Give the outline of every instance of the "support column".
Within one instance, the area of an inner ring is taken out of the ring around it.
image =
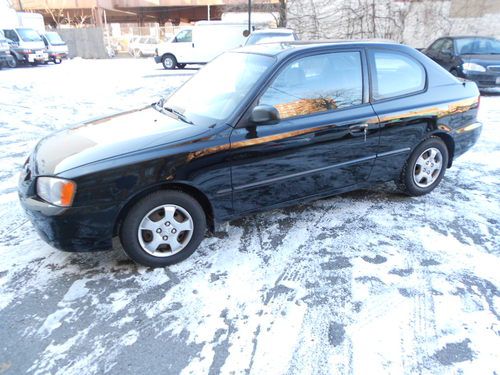
[[[96,18],[95,16],[96,26],[99,27],[103,27],[103,8],[97,7],[96,10]]]

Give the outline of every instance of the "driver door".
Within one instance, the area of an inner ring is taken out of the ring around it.
[[[365,57],[361,50],[348,50],[307,56],[293,61],[284,66],[270,84],[256,100],[254,105],[270,105],[278,109],[281,120],[276,124],[255,124],[250,119],[251,108],[231,133],[231,148],[233,204],[236,213],[254,210],[315,195],[324,195],[367,180],[371,172],[379,142],[378,119],[368,101],[367,84]]]
[[[194,57],[194,50],[192,40],[192,29],[184,29],[179,32],[175,37],[172,43],[174,43],[174,54],[178,62],[182,63],[191,62],[195,62]]]

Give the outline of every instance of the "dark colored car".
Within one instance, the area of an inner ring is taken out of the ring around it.
[[[26,162],[19,183],[20,200],[36,229],[47,242],[62,250],[80,251],[110,248],[112,237],[118,235],[126,252],[137,262],[150,266],[164,266],[181,261],[194,252],[203,238],[207,227],[213,231],[215,223],[265,209],[281,207],[393,180],[409,195],[416,196],[428,193],[437,186],[454,160],[471,147],[479,137],[482,126],[476,119],[480,95],[475,83],[458,80],[418,51],[404,45],[369,42],[343,42],[339,43],[283,43],[252,46],[223,54],[198,72],[169,98],[147,107],[88,122],[49,136],[40,141]]]
[[[476,82],[480,90],[496,89],[500,89],[500,41],[494,38],[471,36],[466,36],[462,37],[446,37],[438,39],[430,45],[427,49],[423,50],[424,53],[454,75],[463,78]]]

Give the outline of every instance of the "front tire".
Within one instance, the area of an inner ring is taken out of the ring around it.
[[[178,263],[187,258],[195,251],[204,237],[206,226],[206,218],[203,209],[195,199],[189,195],[180,191],[166,190],[152,193],[139,201],[132,207],[126,216],[120,230],[120,238],[123,247],[128,256],[136,262],[149,267],[163,267]]]
[[[11,68],[13,68],[17,67],[19,63],[18,62],[17,58],[14,55],[13,58],[9,60],[8,59],[7,65]]]
[[[177,65],[177,61],[175,57],[176,56],[170,55],[172,54],[168,54],[163,57],[162,62],[164,69],[170,70],[171,69],[175,69],[176,65]]]
[[[449,156],[447,147],[441,139],[437,137],[431,137],[417,146],[407,160],[403,168],[400,179],[397,186],[406,194],[412,196],[418,196],[428,194],[438,186],[443,177],[448,164],[448,160]]]

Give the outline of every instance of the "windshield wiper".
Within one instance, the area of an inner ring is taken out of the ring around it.
[[[167,111],[172,114],[177,118],[184,122],[188,123],[189,124],[194,125],[194,123],[187,118],[184,114],[177,110],[173,108],[169,107],[164,107],[165,98],[161,98],[155,105],[155,108],[159,111],[163,113],[165,113],[165,111]]]
[[[163,109],[174,114],[175,115],[181,120],[189,124],[194,125],[194,123],[188,119],[187,118],[184,114],[177,110],[173,108],[169,107],[162,107]]]

